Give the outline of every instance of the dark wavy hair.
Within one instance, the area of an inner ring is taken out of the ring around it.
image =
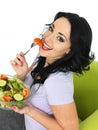
[[[44,83],[44,82],[48,76],[52,73],[59,72],[65,72],[65,73],[70,71],[73,72],[80,74],[83,74],[83,71],[86,71],[90,69],[89,65],[94,59],[94,53],[91,53],[92,34],[92,31],[90,26],[85,18],[79,16],[79,15],[72,13],[58,12],[55,16],[53,22],[58,19],[58,18],[63,17],[67,18],[71,25],[71,32],[70,37],[71,45],[71,49],[69,53],[65,55],[61,58],[57,60],[53,63],[46,67],[44,67],[45,62],[46,58],[44,57],[38,57],[38,61],[37,65],[34,70],[32,70],[31,74],[34,79],[34,83]],[[41,77],[38,79],[36,79],[37,74],[39,76]]]

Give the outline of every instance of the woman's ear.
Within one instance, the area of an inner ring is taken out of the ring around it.
[[[69,53],[71,49],[69,48],[67,48],[65,53],[68,54]]]

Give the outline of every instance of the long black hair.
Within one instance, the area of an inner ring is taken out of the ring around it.
[[[64,17],[68,19],[71,25],[71,32],[70,37],[71,45],[71,49],[69,53],[65,55],[61,58],[57,60],[53,63],[49,65],[46,67],[44,67],[45,62],[46,58],[41,56],[38,57],[38,61],[37,65],[34,70],[32,70],[31,74],[34,79],[34,83],[44,83],[44,82],[48,76],[52,73],[59,72],[65,72],[65,73],[69,71],[75,72],[81,74],[82,74],[83,71],[85,71],[89,70],[89,65],[94,59],[94,53],[90,53],[91,49],[92,37],[92,31],[90,26],[85,18],[79,16],[79,15],[72,13],[58,12],[55,16],[53,22],[59,18],[62,17]],[[41,77],[38,79],[35,77],[37,76]]]

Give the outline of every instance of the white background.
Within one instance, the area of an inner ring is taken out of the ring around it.
[[[10,60],[15,58],[15,55],[21,51],[26,51],[30,46],[33,40],[33,38],[37,37],[41,32],[43,28],[44,24],[52,22],[53,19],[55,14],[59,11],[70,12],[77,13],[81,16],[85,17],[91,26],[93,33],[92,51],[94,51],[96,56],[96,60],[98,60],[97,42],[98,28],[98,16],[97,12],[98,12],[97,0],[55,0],[28,0],[0,0],[0,73],[13,74],[15,73],[10,64]],[[38,51],[38,47],[34,47],[27,55],[26,57],[29,65],[31,64]]]

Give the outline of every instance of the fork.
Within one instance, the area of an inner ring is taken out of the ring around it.
[[[24,54],[25,56],[31,49],[31,48],[37,45],[36,43],[32,43],[30,47]]]
[[[33,42],[30,47],[24,54],[25,56],[31,49],[31,48],[37,45],[42,46],[42,39],[38,38],[34,38]]]

